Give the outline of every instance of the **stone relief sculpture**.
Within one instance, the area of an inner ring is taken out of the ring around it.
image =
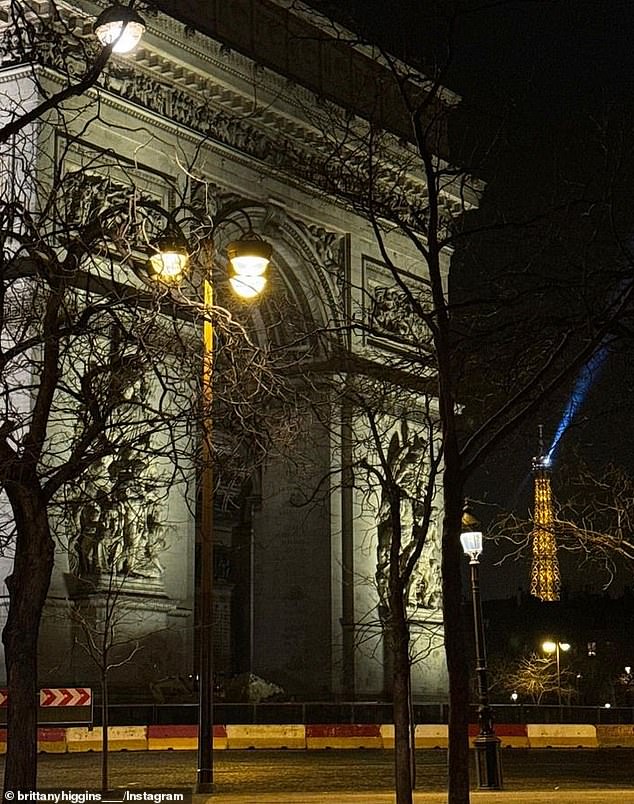
[[[164,570],[159,557],[167,545],[165,537],[164,511],[160,493],[159,480],[146,448],[125,447],[117,456],[97,461],[87,470],[77,492],[73,522],[74,532],[71,567],[81,576],[96,576],[113,573],[128,577],[161,578]]]
[[[429,342],[431,335],[430,329],[422,319],[411,310],[411,304],[406,292],[395,286],[377,286],[372,291],[372,298],[370,314],[370,325],[373,331],[378,335],[398,340],[406,344],[421,346]],[[419,297],[424,309],[428,309],[429,305],[424,294],[418,292]]]
[[[110,546],[106,538],[109,522],[104,514],[108,509],[107,501],[109,496],[108,483],[108,467],[109,459],[101,459],[91,465],[80,482],[77,496],[84,501],[74,507],[74,520],[76,563],[79,574],[94,574],[106,569],[109,563],[108,555]]]
[[[205,96],[205,88],[195,92],[157,78],[130,70],[111,67],[103,72],[99,82],[104,88],[189,128],[224,143],[276,168],[287,169],[307,179],[314,186],[330,187],[328,156],[318,152],[312,143],[296,143],[292,135],[285,136],[279,132],[273,135],[256,121],[238,117],[226,111],[214,107]],[[412,225],[419,225],[427,218],[427,203],[421,199],[420,187],[414,180],[405,178],[406,186],[396,191],[391,180],[382,188],[378,197],[387,208],[394,209],[397,204],[403,215]],[[345,189],[350,193],[368,185],[367,169],[358,166],[359,179],[353,179],[350,186]],[[210,86],[207,90],[213,98],[214,89]]]
[[[126,366],[125,356],[118,362],[118,371],[112,374],[108,392],[118,398],[125,423],[122,438],[129,442],[113,454],[98,460],[89,466],[80,480],[73,498],[71,570],[80,576],[120,575],[129,578],[161,578],[164,570],[160,558],[167,545],[166,539],[164,485],[156,464],[156,453],[150,436],[144,434],[144,424],[137,419],[150,390],[144,376],[135,373],[134,366]]]
[[[145,449],[141,451],[133,447],[125,447],[118,455],[97,461],[87,470],[76,495],[73,523],[74,529],[72,569],[82,576],[112,574],[143,578],[161,578],[164,569],[159,557],[167,546],[164,519],[165,512],[159,486],[159,480]]]
[[[426,479],[424,468],[427,442],[424,436],[416,432],[410,432],[407,422],[403,421],[398,432],[393,433],[388,449],[387,459],[395,484],[399,491],[399,497],[402,539],[403,543],[401,554],[406,556],[414,547],[416,537],[414,532],[416,521],[419,515],[418,502],[424,494],[423,485]],[[441,606],[440,548],[437,529],[432,523],[427,534],[424,548],[410,580],[408,607],[413,608],[437,609]],[[375,577],[379,598],[379,614],[382,619],[387,613],[388,577],[392,532],[391,515],[394,499],[382,490],[378,513],[377,542],[377,566]]]
[[[442,605],[442,587],[441,564],[439,533],[436,527],[432,525],[429,530],[425,546],[417,566],[414,584],[414,596],[409,602],[417,608],[428,609],[440,609]]]
[[[337,233],[329,231],[323,227],[315,225],[309,225],[299,221],[294,221],[294,223],[302,232],[314,250],[320,265],[327,269],[335,269],[341,264],[341,249],[343,237]]]
[[[69,220],[85,223],[98,217],[103,211],[110,211],[118,206],[125,206],[130,204],[134,194],[134,188],[112,179],[106,176],[81,170],[76,170],[67,173],[64,179],[64,188],[66,195],[66,215]]]
[[[160,213],[152,208],[152,204],[160,203],[160,199],[153,197],[150,193],[135,186],[131,176],[129,182],[118,181],[107,175],[107,166],[100,171],[95,170],[89,171],[81,169],[69,170],[63,179],[67,220],[78,224],[85,224],[99,219],[105,216],[110,227],[120,226],[125,228],[125,241],[127,246],[145,247],[149,236],[161,230],[164,225],[164,221]]]

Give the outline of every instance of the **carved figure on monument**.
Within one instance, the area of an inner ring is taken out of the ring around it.
[[[141,574],[151,577],[159,577],[164,573],[164,568],[160,561],[160,555],[167,548],[167,543],[164,537],[165,527],[163,520],[164,512],[156,484],[157,479],[150,464],[149,471],[149,480],[145,485],[146,499],[145,503],[147,532],[144,547],[143,560],[141,564]]]
[[[393,483],[392,492],[382,489],[378,513],[377,542],[377,566],[375,577],[379,598],[379,613],[382,620],[387,615],[388,609],[387,604],[390,552],[392,540],[392,525],[393,507],[396,503],[399,507],[402,543],[401,555],[406,557],[415,546],[416,540],[415,528],[418,515],[418,501],[424,493],[425,474],[422,465],[425,459],[426,441],[420,434],[410,431],[407,422],[402,421],[399,432],[392,434],[386,457]],[[414,589],[416,604],[426,608],[436,608],[439,604],[441,590],[440,583],[440,568],[436,529],[431,527],[427,536],[427,541],[410,581],[410,589]]]
[[[108,501],[109,493],[108,472],[109,458],[103,458],[89,466],[79,483],[73,507],[73,521],[75,534],[74,549],[71,553],[71,569],[77,570],[82,574],[96,574],[109,569],[109,530]]]
[[[420,345],[428,342],[431,334],[428,326],[421,318],[412,311],[412,306],[407,293],[398,287],[377,286],[373,291],[370,318],[371,327],[377,334],[396,339],[406,343]],[[418,292],[424,310],[430,307],[424,295]]]
[[[161,578],[164,570],[160,557],[166,548],[164,517],[165,513],[159,487],[160,479],[148,454],[149,444],[145,443],[142,450],[127,446],[115,457],[98,461],[88,468],[80,485],[72,516],[74,536],[70,562],[71,570],[82,576],[96,576],[112,573],[133,577]]]
[[[341,235],[330,231],[321,226],[304,224],[297,220],[296,225],[304,234],[314,250],[320,264],[326,268],[330,269],[338,266],[340,261],[340,250],[343,239]]]
[[[144,507],[144,476],[148,467],[148,459],[143,453],[133,447],[125,447],[111,465],[111,474],[114,499],[117,513],[116,540],[117,571],[123,574],[135,573],[144,562],[144,551],[147,538],[147,525]]]
[[[119,207],[126,208],[134,198],[134,187],[130,186],[106,176],[81,170],[76,170],[66,174],[63,179],[66,196],[67,216],[69,220],[84,223],[99,217],[104,212],[111,212]],[[119,215],[122,221],[127,213],[127,209]]]
[[[105,558],[103,554],[103,542],[104,534],[101,525],[101,509],[98,503],[92,501],[86,503],[82,508],[79,516],[80,536],[78,543],[79,563],[80,570],[85,573],[92,573],[100,571],[105,565]]]
[[[441,607],[442,595],[440,546],[438,529],[432,525],[429,530],[425,547],[416,568],[415,592],[413,604],[416,608],[437,609]]]

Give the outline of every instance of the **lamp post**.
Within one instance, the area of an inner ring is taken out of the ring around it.
[[[213,397],[213,327],[211,315],[213,304],[213,288],[210,272],[203,279],[203,328],[202,335],[203,357],[201,382],[202,396],[200,502],[198,519],[199,567],[199,592],[196,601],[196,620],[198,627],[198,678],[199,694],[198,717],[198,755],[195,792],[203,794],[213,792],[213,596],[214,574],[213,541],[213,508],[212,423],[211,408]],[[266,282],[265,274],[272,252],[271,245],[259,238],[250,230],[245,238],[229,243],[226,250],[232,270],[230,284],[235,293],[246,299],[253,299],[262,291]],[[152,278],[167,285],[177,283],[188,270],[189,253],[184,235],[172,215],[165,233],[154,245],[148,263],[148,272]]]
[[[478,531],[467,531],[461,533],[461,542],[464,552],[470,559],[470,573],[476,656],[476,670],[478,701],[478,716],[479,732],[475,740],[477,780],[480,789],[502,789],[502,773],[499,748],[501,742],[495,733],[488,691],[486,651],[479,578],[479,557],[482,551],[483,535]]]
[[[561,683],[560,651],[567,652],[571,646],[569,643],[557,641],[547,640],[542,645],[542,650],[548,654],[555,654],[556,658],[557,687],[558,695],[558,702],[560,710],[562,706]]]

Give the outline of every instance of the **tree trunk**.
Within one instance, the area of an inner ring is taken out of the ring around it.
[[[109,703],[108,698],[108,685],[107,670],[102,669],[101,682],[101,689],[102,703],[101,707],[102,733],[101,781],[101,791],[103,798],[107,795],[109,787],[109,772],[108,768],[109,752],[108,732],[109,720],[108,707]]]
[[[395,742],[395,783],[397,804],[412,804],[412,794],[413,784],[410,717],[410,673],[409,634],[402,588],[392,591],[390,604],[391,612],[391,636],[393,656],[393,676],[392,695]]]
[[[462,598],[461,568],[463,557],[459,539],[463,504],[462,485],[452,465],[452,456],[447,455],[443,480],[444,488],[444,505],[442,560],[443,610],[445,637],[445,648],[449,680],[448,765],[448,804],[468,804],[470,799],[469,788],[469,753],[468,730],[469,694],[469,674],[465,648],[465,631]]]
[[[8,617],[2,636],[5,649],[8,689],[7,749],[4,782],[4,791],[34,791],[36,787],[37,761],[37,726],[39,702],[37,660],[39,625],[50,582],[54,559],[54,546],[48,521],[46,505],[37,482],[33,480],[30,484],[23,481],[19,485],[7,483],[5,488],[11,504],[16,530],[14,565],[12,574],[7,580],[9,595]]]

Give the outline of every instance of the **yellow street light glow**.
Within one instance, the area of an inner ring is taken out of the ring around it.
[[[253,299],[263,291],[267,281],[265,274],[272,252],[271,245],[259,239],[234,241],[227,246],[227,254],[234,274],[230,278],[230,285],[235,293],[245,299]],[[168,283],[179,281],[188,270],[189,254],[184,239],[176,234],[167,233],[153,245],[153,252],[148,259],[147,270],[151,278]]]
[[[261,276],[234,276],[230,277],[230,284],[234,292],[239,296],[245,299],[252,299],[257,297],[263,290],[266,284],[266,277]]]
[[[173,238],[164,238],[154,246],[155,250],[148,260],[148,272],[151,278],[166,282],[178,282],[188,270],[189,255],[185,246]]]
[[[233,269],[237,275],[244,276],[256,276],[263,275],[270,261],[272,250],[272,246],[265,241],[256,239],[244,239],[230,242],[227,246],[226,252]]]
[[[565,642],[561,642],[557,643],[549,640],[543,643],[542,646],[543,651],[547,653],[555,653],[559,647],[560,650],[566,652],[571,649],[571,644]]]
[[[231,242],[227,245],[226,252],[234,274],[230,278],[230,284],[235,293],[245,299],[252,299],[259,295],[266,285],[265,273],[271,258],[272,246],[265,241],[258,239],[244,239]]]
[[[95,23],[94,30],[96,35],[103,46],[111,45],[114,53],[127,53],[134,49],[140,40],[145,30],[145,23],[141,16],[131,8],[117,4],[106,9],[100,14]]]

